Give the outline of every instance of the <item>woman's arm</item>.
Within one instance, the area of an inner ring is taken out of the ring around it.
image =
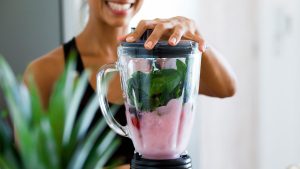
[[[234,95],[236,91],[236,77],[231,67],[224,57],[217,50],[210,46],[210,47],[203,52],[202,57],[201,71],[200,82],[199,92],[202,94],[209,96],[216,97],[224,98],[225,97],[230,97]]]

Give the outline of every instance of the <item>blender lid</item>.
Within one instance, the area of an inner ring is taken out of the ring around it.
[[[126,42],[124,41],[120,43],[119,50],[121,50],[122,54],[129,55],[132,57],[147,57],[151,56],[156,57],[189,57],[191,53],[192,54],[199,52],[198,49],[198,43],[194,41],[188,40],[182,40],[175,46],[173,46],[169,45],[167,41],[158,41],[158,42],[152,50],[147,50],[149,49],[144,48],[144,44],[147,39],[151,34],[153,30],[147,29],[141,37],[140,39],[135,42]]]

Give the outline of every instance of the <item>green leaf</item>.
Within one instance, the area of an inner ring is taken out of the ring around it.
[[[64,158],[65,151],[63,149],[64,147],[62,146],[63,136],[65,126],[65,122],[67,111],[67,107],[69,107],[71,99],[73,95],[73,87],[75,83],[76,74],[75,73],[75,69],[76,65],[75,60],[75,54],[76,53],[72,52],[70,58],[67,62],[65,69],[63,73],[57,82],[55,83],[54,88],[50,97],[50,100],[48,106],[48,113],[52,130],[54,135],[55,140],[57,149],[56,151],[58,154],[58,159],[61,159],[61,163],[65,163],[67,161]]]
[[[107,125],[105,120],[103,118],[90,132],[83,144],[77,148],[75,152],[73,157],[71,158],[71,162],[69,167],[67,168],[72,169],[81,168],[86,160],[88,156],[88,155],[91,151],[97,140],[97,139],[104,130]]]
[[[111,137],[105,141],[100,141],[98,144],[98,145],[93,151],[89,157],[84,168],[85,169],[103,168],[103,167],[109,158],[110,157],[112,156],[116,149],[121,143],[120,139],[116,138],[114,133],[111,131],[103,138]],[[109,165],[123,164],[122,163],[122,161],[115,159],[115,163]],[[108,145],[106,144],[107,142],[108,144]],[[105,143],[105,147],[104,145]],[[107,166],[106,168],[108,168]]]
[[[73,128],[76,116],[80,103],[81,99],[83,96],[88,83],[88,78],[90,73],[88,71],[84,71],[80,78],[78,85],[76,88],[71,101],[70,104],[69,109],[67,109],[67,113],[64,131],[63,138],[63,144],[67,144],[68,143],[72,133],[72,128]]]
[[[177,69],[183,79],[185,78],[185,73],[186,75],[187,68],[186,64],[181,61],[182,60],[177,59],[176,62]]]
[[[101,154],[101,157],[98,162],[94,168],[95,169],[103,168],[105,164],[115,151],[117,146],[118,147],[120,144],[120,140],[117,139],[109,142],[108,141],[109,145],[109,146],[107,145],[104,153],[102,153],[99,149],[97,150],[99,154],[100,156]],[[111,132],[110,133],[112,138],[109,140],[112,140],[115,135],[115,133]],[[99,148],[101,147],[100,145]],[[106,136],[105,138],[107,138]]]
[[[31,101],[32,102],[28,102],[27,100],[27,104],[31,105],[31,115],[32,113],[31,121],[32,125],[37,126],[35,125],[39,125],[41,117],[44,113],[43,106],[42,108],[41,100],[38,93],[37,87],[34,82],[32,77],[31,79],[30,77],[29,82],[29,90],[30,98],[27,99]],[[25,91],[24,93],[22,98],[25,98]]]
[[[37,157],[34,140],[34,132],[32,135],[29,128],[28,117],[24,116],[24,107],[20,106],[21,105],[19,96],[20,96],[21,91],[20,90],[21,88],[16,79],[12,71],[8,65],[2,57],[0,55],[0,73],[1,71],[0,77],[3,82],[4,83],[1,83],[2,90],[3,88],[5,98],[16,130],[15,131],[17,138],[21,140],[19,143],[20,152],[23,159],[27,162],[25,166],[28,168],[32,168],[39,167],[40,163],[38,162]]]
[[[0,156],[0,168],[3,169],[13,169],[7,162],[7,161],[3,159],[4,158]]]
[[[92,122],[93,118],[95,118],[96,113],[99,107],[98,99],[97,95],[93,95],[93,96],[89,102],[84,109],[82,114],[79,118],[79,122],[75,125],[77,125],[76,129],[77,127],[79,130],[77,134],[77,140],[82,140],[87,132]]]
[[[177,70],[173,69],[164,69],[160,71],[156,75],[154,72],[153,76],[155,76],[151,78],[151,85],[150,94],[153,95],[162,93],[166,90],[169,92],[173,91],[173,90],[179,83],[181,79],[180,75]]]
[[[13,140],[13,136],[12,131],[9,127],[8,123],[5,121],[3,117],[1,117],[4,112],[1,112],[0,115],[0,154],[2,151],[3,153],[9,144],[10,146],[10,144]]]
[[[45,167],[45,168],[50,169],[54,168],[57,169],[61,168],[59,162],[60,162],[58,154],[56,151],[57,149],[55,139],[53,136],[52,127],[51,129],[50,122],[47,120],[49,119],[43,118],[45,119],[41,119],[41,120],[38,132],[37,144],[39,156],[40,161],[42,161]]]
[[[7,150],[4,154],[3,152],[3,157],[5,158],[7,162],[9,162],[13,169],[14,168],[18,169],[20,168],[24,168],[23,165],[22,161],[21,160],[19,152],[18,154],[18,149],[14,143],[13,143],[9,146],[9,150]]]
[[[158,107],[166,105],[171,99],[179,98],[182,94],[187,68],[186,66],[181,60],[177,59],[176,61],[177,69],[157,69],[149,73],[145,73],[138,71],[132,74],[131,78],[127,82],[127,96],[128,94],[130,104],[133,105],[142,111],[153,111]]]
[[[73,91],[75,83],[74,84],[75,79],[78,75],[78,73],[76,70],[76,64],[77,66],[76,59],[76,51],[71,51],[70,55],[68,58],[65,70],[62,76],[61,77],[61,81],[62,85],[60,89],[64,92],[62,92],[64,95],[64,102],[68,105],[70,105],[70,101],[71,101],[73,95]]]
[[[19,161],[19,157],[16,153],[16,149],[14,148],[13,139],[13,132],[8,123],[0,115],[0,158],[7,164],[1,164],[4,165],[9,166],[10,169],[19,169],[20,167],[19,165],[18,167]],[[0,167],[1,169],[1,165],[0,163]],[[3,166],[2,166],[3,168],[5,167]],[[2,114],[1,112],[0,114]]]
[[[49,118],[55,141],[57,146],[57,150],[59,158],[63,156],[62,155],[63,151],[61,147],[62,147],[63,130],[65,123],[65,116],[66,107],[64,91],[65,77],[66,76],[62,76],[57,82],[54,87],[48,106],[48,110],[47,114]]]

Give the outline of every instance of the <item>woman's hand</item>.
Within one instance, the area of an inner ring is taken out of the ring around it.
[[[147,29],[152,29],[153,31],[146,41],[144,45],[146,49],[153,49],[157,42],[161,39],[167,39],[170,45],[175,46],[181,39],[185,39],[192,40],[198,42],[200,51],[203,52],[202,57],[201,71],[199,92],[204,95],[222,98],[226,97],[230,97],[234,95],[236,91],[236,78],[234,73],[231,67],[224,57],[217,51],[211,46],[206,51],[206,46],[205,41],[201,35],[197,30],[195,22],[190,19],[183,17],[178,16],[172,18],[166,19],[162,19],[146,20],[140,21],[134,32],[131,33],[119,39],[121,40],[125,40],[128,42],[133,42],[139,39],[142,35]]]
[[[204,40],[198,31],[196,27],[196,25],[194,21],[185,17],[177,16],[178,17],[173,17],[168,19],[164,19],[144,20],[140,21],[134,32],[130,33],[121,39],[126,39],[127,42],[133,42],[139,39],[142,35],[147,29],[152,29],[153,31],[146,41],[145,44],[145,48],[149,50],[153,48],[160,39],[168,39],[168,43],[173,46],[177,45],[180,40],[183,39],[192,40],[198,42],[200,51],[203,52],[205,51],[205,42]]]

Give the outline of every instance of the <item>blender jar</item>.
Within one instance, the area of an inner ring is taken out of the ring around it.
[[[130,138],[133,142],[135,149],[143,158],[150,159],[174,159],[179,157],[185,150],[188,144],[192,128],[194,117],[194,102],[198,92],[200,76],[201,54],[198,49],[197,43],[192,41],[181,41],[175,46],[171,46],[165,41],[161,41],[151,50],[144,49],[144,44],[145,40],[141,40],[133,43],[122,42],[118,48],[118,61],[114,64],[106,65],[101,68],[97,78],[97,91],[102,112],[109,126],[119,134]],[[121,76],[121,82],[126,110],[126,114],[127,126],[122,126],[115,120],[110,112],[107,102],[106,96],[107,88],[107,73],[119,71]]]

